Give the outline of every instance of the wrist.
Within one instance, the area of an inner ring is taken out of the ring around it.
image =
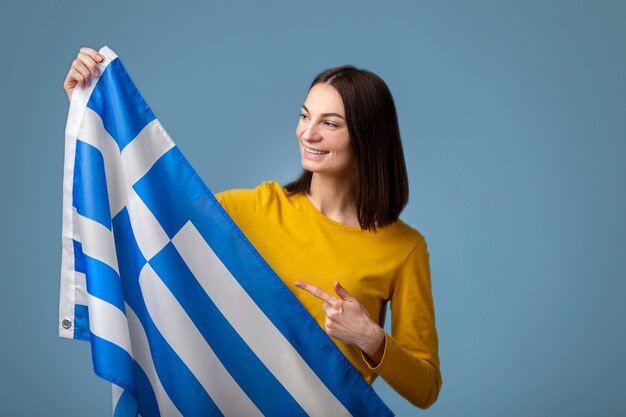
[[[384,351],[385,343],[385,333],[383,329],[376,324],[372,322],[372,326],[368,332],[368,336],[364,342],[359,346],[364,353],[374,362],[377,364],[381,362]]]

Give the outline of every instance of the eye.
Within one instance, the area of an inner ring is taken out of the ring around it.
[[[302,113],[299,113],[299,116],[301,120],[308,120],[310,119],[309,116],[306,115]]]
[[[335,123],[329,121],[325,121],[323,124],[326,126],[334,128],[339,126]]]

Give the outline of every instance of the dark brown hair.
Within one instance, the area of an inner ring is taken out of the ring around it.
[[[372,72],[349,65],[324,70],[312,82],[310,88],[319,83],[327,83],[336,89],[342,98],[348,130],[356,162],[356,176],[355,195],[358,220],[362,230],[376,231],[376,227],[383,227],[397,221],[408,200],[408,180],[394,101],[390,91],[384,81]],[[284,187],[290,194],[309,193],[312,175],[310,171],[304,170],[299,178]]]

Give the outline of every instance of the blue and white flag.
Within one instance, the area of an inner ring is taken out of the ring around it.
[[[113,416],[351,416],[386,416],[393,415],[236,226],[169,137],[136,88],[114,51],[104,46],[100,52],[106,59],[100,66],[101,76],[73,93],[66,129],[62,243],[63,247],[59,328],[60,336],[90,341],[95,373],[113,384]]]

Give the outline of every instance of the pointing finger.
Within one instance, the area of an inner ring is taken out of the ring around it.
[[[339,300],[335,297],[329,294],[317,287],[313,285],[303,281],[296,281],[295,283],[296,287],[300,288],[308,292],[319,299],[328,303],[334,306]]]

